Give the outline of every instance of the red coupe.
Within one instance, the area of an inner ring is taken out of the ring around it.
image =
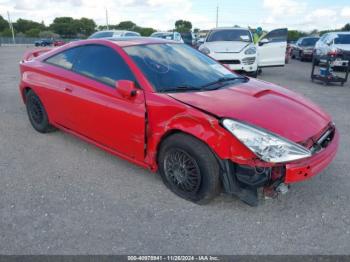
[[[96,39],[72,42],[56,49],[36,50],[27,54],[20,64],[21,78],[20,89],[32,127],[43,134],[58,128],[81,138],[107,151],[160,174],[166,186],[179,196],[197,203],[206,203],[222,190],[238,197],[249,205],[258,205],[258,191],[272,196],[280,192],[286,192],[290,184],[305,180],[319,173],[330,164],[337,151],[339,135],[329,115],[320,108],[302,96],[274,84],[238,75],[207,56],[186,45],[166,40],[149,38],[121,39]]]

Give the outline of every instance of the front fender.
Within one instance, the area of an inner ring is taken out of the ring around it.
[[[219,119],[211,115],[173,99],[163,94],[148,93],[146,96],[147,110],[146,147],[146,156],[145,160],[150,166],[152,170],[157,171],[157,156],[161,143],[170,135],[174,133],[180,132],[191,135],[205,143],[220,159],[230,159],[238,163],[249,161],[255,157],[252,153],[233,136],[221,126]]]

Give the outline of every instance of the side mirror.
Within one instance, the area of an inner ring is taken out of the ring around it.
[[[129,99],[136,96],[137,94],[137,90],[134,81],[126,80],[120,80],[115,83],[116,91],[122,95],[124,97]]]
[[[265,38],[260,41],[259,42],[259,46],[261,46],[270,42],[269,39]]]

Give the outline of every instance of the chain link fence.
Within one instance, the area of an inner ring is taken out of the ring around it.
[[[16,36],[15,39],[15,44],[12,37],[4,37],[0,36],[0,46],[4,46],[21,45],[34,46],[35,41],[39,41],[40,40],[44,38],[34,37],[26,37]],[[74,39],[63,39],[63,41],[68,42],[72,41]]]

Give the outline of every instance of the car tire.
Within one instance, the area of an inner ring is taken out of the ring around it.
[[[161,145],[158,157],[159,172],[165,185],[174,193],[182,198],[198,204],[206,204],[218,194],[220,190],[220,170],[218,162],[214,154],[207,145],[195,138],[186,134],[178,133],[168,137]]]
[[[305,61],[304,60],[303,53],[301,52],[300,51],[298,57],[301,62]]]
[[[257,78],[258,76],[259,68],[257,68],[257,70],[253,72],[250,72],[249,75],[254,78]]]
[[[35,93],[34,91],[30,90],[26,93],[26,107],[29,120],[31,124],[35,130],[41,133],[46,133],[51,132],[56,130],[49,122],[48,116],[44,107],[40,99]]]

